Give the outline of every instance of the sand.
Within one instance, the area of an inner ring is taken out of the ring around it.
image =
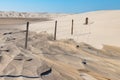
[[[58,21],[57,37],[58,41],[60,39],[66,39],[71,38],[77,41],[78,42],[84,42],[89,44],[99,49],[101,49],[103,46],[103,44],[106,44],[120,47],[119,44],[120,46],[120,38],[117,36],[119,36],[120,28],[119,30],[120,26],[119,28],[120,22],[119,24],[120,18],[119,20],[120,14],[119,16],[120,11],[119,10],[117,11],[101,11],[91,12],[79,14],[75,14],[61,17],[53,19]],[[42,22],[34,24],[31,24],[31,31],[37,31],[38,33],[42,31],[47,31],[49,33],[54,34],[54,27],[55,21],[48,21],[46,22]],[[72,36],[71,33],[72,18],[74,21],[74,33]],[[84,25],[85,21],[86,16],[87,17],[89,18],[89,23],[88,25]]]
[[[0,80],[119,80],[120,78],[120,66],[119,62],[120,58],[120,49],[119,44],[116,45],[115,43],[120,43],[116,41],[120,39],[114,35],[118,34],[117,29],[119,32],[117,24],[120,24],[115,22],[120,19],[118,19],[119,15],[118,16],[119,11],[97,11],[99,12],[94,12],[79,14],[69,15],[62,17],[57,17],[53,18],[54,20],[42,22],[35,21],[35,22],[31,21],[28,42],[28,48],[26,49],[24,48],[25,40],[25,32],[21,32],[21,30],[24,30],[26,25],[25,24],[19,25],[14,26],[16,25],[9,26],[10,24],[4,22],[4,23],[5,24],[0,26]],[[58,20],[58,26],[57,41],[53,40],[54,22],[56,20]],[[71,19],[75,19],[75,23],[74,27],[75,27],[73,36],[70,35],[70,31],[68,31],[68,29],[70,30],[71,25],[69,21],[71,21]],[[84,18],[86,18],[86,16],[90,18],[90,21],[88,25],[84,25]],[[112,25],[114,25],[116,33],[113,34],[109,32],[111,31],[115,32],[114,29]],[[88,35],[86,35],[82,37],[77,37],[82,34],[86,34]],[[19,22],[20,21],[15,21],[11,19],[13,23]],[[109,23],[108,19],[109,20],[113,20],[109,22],[112,24],[107,24]],[[79,30],[77,28],[81,29],[81,31],[79,34]],[[12,32],[12,34],[4,34],[11,32]],[[20,22],[28,22],[24,20]],[[97,49],[101,47],[102,46],[103,46],[102,49]],[[79,24],[79,19],[81,19],[81,21]],[[110,45],[102,45],[104,43],[104,44],[108,44]],[[87,34],[90,31],[91,34]],[[82,32],[82,31],[86,33],[80,33]],[[41,31],[45,31],[46,32],[41,32]],[[82,41],[82,39],[84,40],[86,41]],[[104,25],[105,27],[102,26]],[[105,30],[108,29],[110,30]],[[106,33],[105,35],[103,34]],[[114,45],[116,46],[111,46]]]

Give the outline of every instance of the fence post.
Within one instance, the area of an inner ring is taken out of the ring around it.
[[[86,17],[85,24],[88,25],[88,19],[89,21],[88,17]]]
[[[57,30],[57,21],[55,21],[55,25],[54,36],[54,40],[56,40],[56,36]]]
[[[72,36],[74,32],[73,32],[74,20],[72,18],[72,23],[71,30],[71,34]]]
[[[28,42],[28,38],[29,26],[29,22],[27,22],[26,30],[26,34],[25,45],[25,49],[27,49]]]

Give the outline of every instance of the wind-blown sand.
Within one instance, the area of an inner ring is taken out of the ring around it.
[[[54,18],[58,20],[58,30],[57,39],[55,42],[53,39],[54,21],[38,22],[31,22],[30,27],[31,32],[29,34],[28,45],[28,49],[24,49],[25,39],[25,32],[19,32],[24,29],[25,24],[14,26],[14,28],[4,25],[0,26],[0,80],[119,80],[120,78],[120,62],[119,64],[120,56],[120,47],[114,47],[119,45],[118,43],[116,46],[115,41],[110,41],[115,39],[116,37],[116,44],[119,39],[119,38],[115,36],[114,35],[118,34],[117,30],[119,29],[118,23],[119,19],[119,15],[116,15],[120,12],[118,11],[100,11],[96,12],[93,12],[81,14],[70,15],[62,17],[56,18]],[[74,31],[76,31],[72,37],[70,34],[71,22],[71,18],[75,20]],[[90,18],[90,22],[89,25],[83,25],[84,23],[84,19],[86,16]],[[91,46],[95,46],[98,48],[104,43],[105,44],[110,44],[108,45],[104,45],[102,49],[101,49],[97,49]],[[79,35],[83,34],[87,34],[89,32],[92,34],[79,37]],[[110,33],[110,31],[114,31],[114,34]],[[12,32],[12,34],[4,34],[11,32]],[[48,33],[44,32],[40,32],[43,31],[47,31]],[[108,46],[110,45],[115,45],[115,46]],[[110,22],[112,24],[107,24]],[[115,27],[111,26],[114,25]],[[104,36],[109,36],[107,37]],[[73,38],[71,39],[68,38]]]
[[[119,24],[120,18],[119,19],[120,15],[120,11],[99,11],[95,12],[92,12],[80,14],[75,14],[61,17],[57,18],[54,19],[57,20],[58,20],[57,38],[58,39],[63,39],[70,38],[74,39],[79,42],[84,42],[89,44],[97,48],[100,48],[100,50],[103,46],[103,44],[113,45],[116,46],[120,46],[120,38],[118,37],[120,33],[120,28],[119,30],[120,26],[119,28],[120,22]],[[54,21],[50,21],[46,22],[42,22],[34,24],[31,24],[31,30],[34,31],[40,32],[42,31],[46,31],[53,34],[54,30]],[[74,34],[75,35],[71,36],[70,32],[71,34],[71,29],[72,19],[74,19]],[[89,25],[84,25],[85,21],[86,16],[87,17],[89,18]]]

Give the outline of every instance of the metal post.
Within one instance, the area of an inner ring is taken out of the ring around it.
[[[74,21],[72,18],[72,22],[71,31],[71,35],[73,35],[73,31]]]
[[[27,49],[28,42],[28,38],[29,26],[29,22],[27,22],[26,30],[26,34],[25,45],[25,49]]]
[[[55,21],[55,25],[54,36],[54,40],[56,40],[56,36],[57,30],[57,21]]]

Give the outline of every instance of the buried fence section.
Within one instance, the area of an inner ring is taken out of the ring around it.
[[[72,18],[72,22],[71,31],[71,35],[73,35],[74,31],[73,32],[74,28],[74,20]]]
[[[56,40],[57,28],[57,21],[55,21],[55,25],[54,36],[54,40]]]
[[[24,45],[25,43],[24,48],[27,49],[28,45],[28,38],[29,34],[28,36],[29,32],[29,22],[27,22],[26,29],[27,30],[21,31],[19,32],[26,32],[25,38],[25,42]],[[54,40],[58,39],[57,38],[57,31],[58,21],[56,19],[55,23],[54,34]],[[76,33],[74,30],[74,25],[76,27],[74,24],[75,21],[72,19],[73,20],[69,22],[72,22],[71,26],[71,35],[75,34],[73,33],[75,32]],[[85,22],[86,26],[89,22],[87,21],[89,20],[88,17],[86,17]],[[13,32],[8,32],[10,33],[4,33],[4,35],[11,34],[13,34]],[[69,34],[70,29],[69,31],[67,31],[69,35],[70,33]],[[14,32],[14,34],[16,33],[20,33],[18,32]],[[69,27],[68,26],[68,28],[69,28]]]
[[[26,34],[25,45],[25,49],[27,49],[28,42],[28,38],[29,28],[29,22],[27,22],[26,30]]]
[[[26,29],[27,30],[18,31],[14,32],[16,31],[6,32],[3,33],[4,37],[5,35],[9,35],[21,33],[26,32],[25,39],[25,43],[24,48],[27,49],[28,42],[28,38],[29,28],[29,22],[27,22]],[[23,25],[25,23],[15,24],[17,23],[13,24],[0,24],[1,25],[6,29],[7,29],[8,25],[12,26],[17,26],[15,25],[19,26],[17,25]],[[17,38],[14,38],[10,36],[11,37],[6,36],[6,40],[6,41],[15,40]],[[7,50],[2,50],[5,51],[9,51]],[[16,29],[15,27],[12,28],[14,29],[15,28]],[[20,28],[16,28],[18,29]]]

